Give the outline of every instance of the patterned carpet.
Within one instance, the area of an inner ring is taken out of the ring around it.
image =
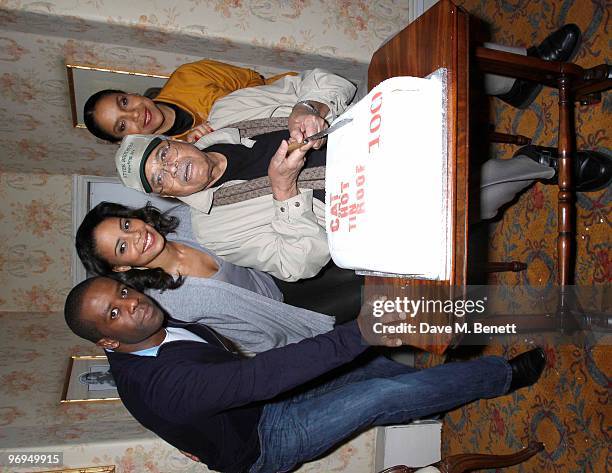
[[[611,471],[610,443],[610,379],[612,351],[609,336],[604,342],[569,344],[563,340],[546,342],[548,361],[543,377],[535,386],[494,400],[480,401],[446,415],[443,442],[444,454],[472,452],[505,453],[522,448],[532,439],[544,442],[545,450],[524,464],[502,470],[506,472],[550,472],[567,473]],[[498,43],[526,47],[537,44],[551,32],[566,23],[576,23],[583,33],[582,43],[574,62],[586,68],[609,61],[610,27],[610,3],[605,0],[544,1],[540,0],[457,0],[459,5],[489,25],[492,40]],[[490,261],[522,260],[529,264],[527,271],[520,273],[498,273],[489,278],[488,283],[513,287],[551,287],[556,279],[557,187],[538,183],[527,191],[496,221],[489,226],[488,252]],[[612,191],[611,187],[600,192],[577,194],[577,249],[575,283],[583,286],[605,286],[609,310],[612,276],[611,227]],[[533,144],[556,146],[558,119],[557,90],[545,88],[528,110],[517,110],[496,99],[492,99],[490,113],[497,130],[533,137]],[[579,149],[593,149],[610,155],[610,111],[612,107],[612,94],[608,91],[599,105],[575,107],[576,144]],[[483,353],[512,356],[532,347],[528,339],[517,337],[487,347]],[[512,145],[496,145],[492,148],[493,156],[509,159],[517,148]],[[420,358],[423,365],[436,364],[441,361],[430,355]]]

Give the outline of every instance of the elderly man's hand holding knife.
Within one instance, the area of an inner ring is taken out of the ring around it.
[[[353,119],[343,119],[319,133],[309,136],[300,142],[287,143],[286,140],[282,142],[269,164],[268,175],[274,199],[279,201],[283,201],[291,198],[298,194],[297,178],[306,161],[306,154],[309,149],[314,148],[317,142],[329,134],[350,122]]]
[[[313,142],[320,140],[338,129],[351,122],[353,120],[350,118],[346,118],[338,121],[331,126],[324,130],[307,137],[301,142],[289,143],[288,154],[295,150],[308,143]]]

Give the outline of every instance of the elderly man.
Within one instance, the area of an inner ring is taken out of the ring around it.
[[[327,452],[357,433],[375,425],[398,424],[445,411],[474,400],[502,395],[537,382],[545,366],[545,354],[539,347],[508,361],[499,357],[486,357],[463,363],[451,363],[420,371],[371,354],[359,331],[368,330],[365,318],[340,326],[327,333],[247,358],[236,355],[222,339],[205,325],[189,325],[168,317],[148,297],[112,279],[94,277],[76,286],[68,296],[65,307],[66,324],[78,335],[106,349],[119,394],[125,406],[138,421],[174,446],[207,464],[210,469],[231,473],[288,471]]]
[[[297,177],[305,162],[306,152],[317,144],[310,143],[287,155],[288,132],[274,132],[256,137],[256,141],[243,139],[246,145],[218,144],[201,151],[193,145],[167,140],[163,137],[133,135],[125,138],[116,155],[117,168],[124,185],[144,192],[177,197],[192,206],[192,227],[197,240],[220,256],[236,264],[266,271],[278,278],[289,281],[315,276],[329,260],[324,224],[324,200],[314,199],[312,190],[298,189]],[[269,177],[269,191],[263,195],[246,195],[248,199],[235,202],[222,201],[216,194],[213,204],[213,193],[241,181]],[[325,165],[325,150],[314,150],[308,159],[307,167]],[[225,129],[205,136],[200,143],[239,133],[234,129]]]

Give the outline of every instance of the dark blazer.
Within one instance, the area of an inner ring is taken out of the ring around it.
[[[296,387],[350,361],[368,348],[362,340],[356,322],[338,326],[333,331],[280,348],[273,349],[246,359],[227,350],[211,329],[201,324],[186,324],[170,318],[168,325],[185,328],[200,336],[209,343],[186,341],[171,342],[162,346],[155,358],[117,352],[107,353],[119,394],[125,406],[140,423],[177,448],[198,456],[211,469],[231,473],[245,472],[257,459],[260,453],[257,427],[265,402],[284,392]]]

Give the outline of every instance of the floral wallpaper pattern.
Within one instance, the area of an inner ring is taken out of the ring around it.
[[[109,37],[120,44],[196,55],[209,47],[218,52],[234,49],[233,54],[242,55],[246,51],[255,52],[262,39],[277,44],[284,38],[295,38],[296,43],[307,42],[308,48],[298,51],[304,56],[313,55],[332,57],[342,61],[368,63],[371,54],[383,40],[403,27],[408,22],[408,2],[400,0],[379,0],[375,2],[356,0],[179,0],[170,4],[159,1],[141,1],[126,3],[115,0],[98,0],[83,2],[77,0],[23,3],[19,0],[6,0],[0,5],[7,28],[25,32],[55,34],[66,31],[72,36],[78,35],[87,40]],[[264,60],[261,64],[275,65]]]
[[[35,431],[41,446],[62,444],[77,432],[87,430],[84,424],[95,422],[105,423],[109,426],[117,422],[125,423],[128,430],[142,432],[120,403],[59,404],[70,354],[102,354],[101,350],[94,345],[75,336],[66,328],[62,312],[32,311],[0,312],[0,321],[3,329],[0,333],[0,445],[4,448],[32,445],[28,437]]]
[[[0,310],[15,311],[56,311],[63,308],[63,301],[70,287],[70,275],[72,244],[71,183],[70,177],[44,174],[22,174],[2,172],[0,176],[0,257]]]

